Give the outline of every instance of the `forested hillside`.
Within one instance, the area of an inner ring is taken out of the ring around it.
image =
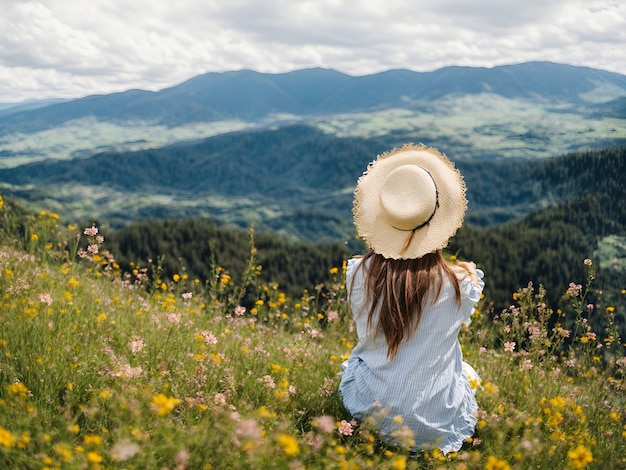
[[[209,220],[189,219],[180,221],[169,220],[140,222],[106,235],[106,245],[126,272],[138,267],[147,267],[151,270],[160,264],[166,277],[170,278],[177,273],[184,273],[205,283],[218,266],[225,269],[235,282],[240,282],[245,271],[250,257],[251,243],[250,232],[220,228]],[[267,283],[275,283],[284,292],[293,297],[299,297],[305,288],[313,292],[315,285],[331,280],[330,267],[341,267],[343,262],[351,253],[343,243],[328,244],[300,243],[289,242],[271,233],[253,233],[255,260],[261,271],[260,279]]]
[[[114,228],[120,228],[131,220],[165,218],[178,219],[209,216],[222,224],[227,223],[244,228],[253,222],[260,231],[273,231],[299,240],[333,242],[352,238],[353,231],[351,221],[352,190],[358,177],[376,155],[407,141],[400,136],[371,139],[359,138],[340,138],[310,127],[297,125],[273,130],[231,133],[198,141],[145,151],[118,153],[107,152],[88,158],[69,161],[47,161],[0,170],[0,181],[8,183],[4,193],[25,198],[56,198],[62,203],[68,199],[76,200],[68,206],[76,211],[90,197],[95,200],[93,208],[84,210]],[[548,207],[585,194],[619,194],[624,187],[624,146],[616,148],[583,152],[543,160],[469,159],[462,155],[450,155],[466,178],[469,199],[468,222],[474,225],[487,226],[520,219],[533,210]],[[68,195],[65,191],[77,191]]]

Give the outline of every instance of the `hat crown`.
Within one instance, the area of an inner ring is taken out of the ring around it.
[[[467,206],[466,189],[462,176],[449,159],[435,149],[419,145],[407,144],[380,155],[368,165],[367,171],[360,177],[354,192],[353,215],[358,234],[370,249],[386,258],[401,259],[414,259],[443,248],[461,225]]]
[[[382,185],[379,195],[379,199],[382,215],[389,225],[397,230],[408,231],[414,230],[429,222],[437,208],[437,187],[430,173],[420,166],[413,164],[406,164],[395,169],[387,175]]]

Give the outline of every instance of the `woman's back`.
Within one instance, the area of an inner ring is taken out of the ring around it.
[[[399,422],[413,430],[415,449],[436,444],[445,452],[458,449],[464,440],[473,434],[476,420],[472,413],[477,409],[475,398],[463,369],[462,353],[457,337],[462,324],[468,320],[482,291],[482,272],[478,272],[481,279],[478,287],[472,282],[466,272],[460,272],[461,304],[456,303],[454,286],[444,277],[440,295],[433,304],[427,302],[416,331],[399,346],[396,356],[390,361],[387,352],[387,341],[381,332],[374,336],[372,328],[368,328],[368,313],[371,301],[367,288],[367,266],[361,267],[364,258],[353,258],[348,262],[347,279],[351,309],[356,323],[359,342],[345,365],[340,389],[346,407],[356,419],[362,420],[369,415],[374,415],[381,434],[389,436],[400,427]],[[375,315],[372,324],[376,326],[378,319]]]

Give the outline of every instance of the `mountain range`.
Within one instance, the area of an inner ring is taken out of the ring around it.
[[[10,108],[0,115],[0,136],[15,132],[33,132],[51,128],[69,121],[89,116],[101,121],[131,122],[140,121],[176,127],[187,123],[235,119],[258,121],[274,115],[323,116],[398,108],[428,111],[428,104],[450,95],[494,94],[505,98],[541,101],[574,109],[603,101],[603,106],[592,106],[594,112],[625,118],[626,76],[590,68],[545,62],[531,62],[491,68],[447,67],[431,72],[417,72],[406,70],[393,70],[365,76],[352,76],[333,70],[314,68],[279,74],[266,74],[248,70],[220,73],[209,73],[195,77],[179,85],[156,92],[134,90],[106,95],[96,95],[31,109],[20,107]]]

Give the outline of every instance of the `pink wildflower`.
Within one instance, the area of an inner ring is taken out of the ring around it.
[[[176,324],[180,323],[182,315],[181,314],[177,314],[171,313],[167,315],[167,318],[170,323],[174,323]]]
[[[246,307],[245,306],[237,305],[239,306],[235,307],[234,312],[236,316],[240,316],[244,315],[246,311]]]
[[[93,254],[97,254],[99,250],[99,248],[97,244],[91,244],[93,245],[89,245],[87,249],[88,252]]]
[[[507,352],[513,352],[515,349],[516,343],[514,342],[505,342],[504,345],[504,351]]]
[[[530,359],[523,359],[520,363],[519,367],[521,371],[525,371],[529,370],[533,368],[533,365]]]
[[[214,397],[214,403],[218,405],[225,405],[226,403],[226,395],[222,393],[215,393]]]
[[[579,296],[582,290],[582,286],[580,284],[576,284],[572,282],[572,283],[569,284],[569,287],[567,291],[566,290],[566,295],[570,297],[575,297]]]
[[[200,333],[203,338],[204,342],[209,345],[212,345],[217,344],[218,341],[216,337],[212,332],[208,331],[204,331]]]
[[[591,266],[592,265],[592,261],[588,258],[587,257],[584,261],[584,264],[588,266]]]
[[[337,319],[339,315],[338,316],[338,312],[333,310],[328,310],[330,311],[327,311],[326,315],[328,322],[331,322]]]
[[[338,428],[339,435],[340,434],[346,436],[351,436],[353,433],[353,425],[345,420],[343,420],[339,423]]]
[[[39,295],[39,298],[40,302],[47,304],[49,306],[53,303],[53,299],[49,293],[43,293]]]
[[[249,419],[239,423],[235,431],[236,435],[244,437],[253,438],[258,438],[262,437],[263,433],[263,429],[258,425],[254,419]]]
[[[314,419],[313,422],[322,432],[326,433],[330,433],[334,430],[335,424],[334,418],[328,415],[324,415]]]
[[[98,228],[94,226],[90,227],[92,228],[85,228],[84,230],[84,234],[88,236],[96,236],[98,233]]]
[[[264,383],[268,388],[273,389],[277,386],[276,385],[274,380],[271,375],[266,375],[261,378],[257,378],[257,382],[262,383]]]
[[[182,294],[182,298],[185,300],[190,300],[193,296],[194,295],[190,292],[186,292]]]
[[[125,461],[130,459],[136,455],[140,450],[139,445],[133,442],[129,439],[125,439],[121,441],[116,443],[115,443],[111,449],[111,456],[114,461]]]
[[[141,351],[144,347],[144,342],[142,338],[138,336],[134,336],[131,341],[129,341],[127,345],[129,349],[130,349],[132,353],[137,353]]]

